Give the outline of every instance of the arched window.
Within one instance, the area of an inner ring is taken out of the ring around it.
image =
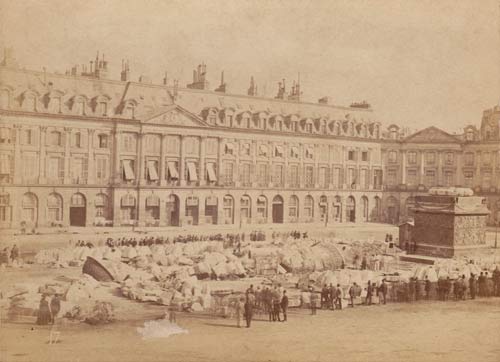
[[[58,223],[62,221],[62,207],[63,203],[62,198],[59,194],[56,193],[52,193],[48,196],[47,201],[48,210],[47,215],[47,219],[49,223]]]
[[[36,223],[38,216],[38,200],[36,196],[32,193],[25,193],[23,196],[21,205],[22,209],[22,221],[32,223]]]
[[[149,222],[156,222],[160,217],[160,199],[157,195],[151,194],[153,195],[149,195],[146,199],[146,209],[145,207],[146,216]]]
[[[136,199],[133,195],[129,194],[127,194],[121,197],[121,209],[120,207],[122,223],[123,222],[125,224],[129,224],[135,221],[136,217]]]
[[[356,220],[356,204],[355,200],[353,196],[349,196],[346,201],[346,220],[349,222],[355,222]]]
[[[109,203],[109,198],[106,194],[101,193],[97,195],[96,194],[95,203],[95,217],[100,219],[107,220],[111,219]]]
[[[225,195],[223,199],[223,210],[224,220],[225,224],[233,224],[234,210],[234,200],[232,196],[230,195]]]
[[[240,211],[241,223],[244,224],[249,223],[251,219],[251,200],[249,196],[247,195],[243,195],[240,200]]]
[[[263,221],[267,218],[267,198],[264,196],[262,195],[257,198],[257,217]]]
[[[86,199],[84,195],[80,193],[76,193],[72,195],[71,200],[71,206],[74,207],[85,207],[86,203]]]
[[[289,200],[289,217],[291,220],[289,221],[297,220],[299,216],[299,200],[297,196],[293,195],[292,195]]]
[[[365,196],[363,196],[361,200],[362,202],[362,207],[363,215],[362,213],[363,218],[363,222],[368,222],[369,220],[369,202],[367,197]]]
[[[307,219],[312,219],[314,216],[314,200],[312,196],[308,195],[307,195],[304,200],[304,217]],[[308,220],[311,221],[313,220]]]

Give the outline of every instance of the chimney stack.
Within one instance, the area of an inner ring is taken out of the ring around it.
[[[255,85],[254,78],[255,77],[251,76],[250,83],[250,85],[247,91],[247,94],[250,96],[257,96],[257,86]]]
[[[224,71],[222,71],[221,74],[221,82],[218,88],[215,89],[216,92],[220,92],[225,93],[226,91],[226,83],[224,81]]]
[[[126,82],[130,81],[130,73],[128,59],[127,61],[123,60],[122,61],[122,66],[121,77],[121,81],[125,81]]]

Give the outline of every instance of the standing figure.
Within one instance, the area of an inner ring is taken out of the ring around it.
[[[39,307],[36,323],[36,324],[41,325],[46,325],[52,322],[52,315],[51,313],[50,306],[46,298],[46,295],[42,295],[40,302]]]
[[[371,281],[368,281],[366,292],[366,305],[371,305],[372,303],[373,287],[371,283]]]
[[[283,322],[286,322],[287,320],[287,311],[289,302],[288,297],[286,294],[286,290],[284,290],[283,293],[283,295],[281,299],[281,307],[283,314]]]
[[[431,282],[429,280],[427,276],[425,278],[425,284],[424,288],[425,292],[425,297],[428,301],[430,298]]]
[[[350,304],[351,307],[354,307],[354,298],[356,297],[357,289],[357,285],[355,281],[352,286],[349,288],[349,292]]]
[[[311,315],[315,315],[318,313],[316,312],[318,299],[318,294],[313,291],[312,286],[309,291],[310,291],[311,295],[310,297],[311,311]]]
[[[343,295],[343,291],[340,285],[341,284],[337,284],[336,293],[336,304],[338,309],[341,310],[342,310],[342,303]]]
[[[237,302],[236,300],[235,309],[235,314],[238,328],[242,328],[241,327],[242,318],[245,313],[245,300],[242,296]]]
[[[385,305],[386,304],[387,288],[387,284],[385,283],[385,279],[383,279],[381,284],[379,287],[379,304],[382,303]]]
[[[17,261],[17,260],[19,257],[19,250],[16,244],[14,244],[11,250],[10,255],[11,262]]]
[[[56,323],[55,322],[55,320],[61,308],[61,302],[59,294],[55,294],[51,300],[50,302],[50,306],[52,318],[52,324]]]
[[[246,297],[246,301],[244,305],[246,322],[246,327],[250,329],[252,319],[253,317],[253,309],[255,301],[255,297],[254,297],[253,293],[248,293]]]
[[[277,285],[273,291],[273,303],[272,307],[273,311],[273,321],[281,321],[280,318],[281,300],[281,296],[279,292]]]
[[[471,275],[469,279],[469,291],[471,299],[475,299],[476,295],[477,286],[475,276],[472,272]]]

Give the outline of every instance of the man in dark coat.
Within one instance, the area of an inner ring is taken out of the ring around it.
[[[247,293],[246,298],[245,307],[244,305],[245,311],[245,315],[247,328],[250,328],[253,315],[253,307],[255,302],[255,298],[253,293]]]
[[[385,283],[385,279],[383,279],[381,285],[379,287],[380,293],[378,294],[382,295],[383,302],[384,306],[386,304],[387,288],[387,284]]]
[[[427,300],[430,299],[431,282],[429,280],[427,276],[425,278],[425,287],[424,285],[425,293],[425,297]]]
[[[476,295],[477,285],[475,275],[471,273],[471,275],[469,279],[469,291],[471,298],[471,299],[475,299]]]
[[[283,313],[283,322],[286,322],[287,320],[287,311],[289,302],[288,297],[286,294],[286,289],[284,292],[283,290],[283,295],[281,299],[281,309]]]
[[[370,280],[369,282],[368,280],[367,290],[366,301],[366,305],[371,305],[372,303],[373,287]]]
[[[281,321],[280,318],[281,300],[281,296],[279,292],[277,285],[273,291],[273,307],[272,305],[273,311],[273,321]]]

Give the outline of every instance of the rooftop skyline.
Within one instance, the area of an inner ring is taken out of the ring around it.
[[[259,96],[274,97],[278,90],[278,82],[286,78],[288,92],[300,71],[302,101],[314,102],[327,95],[332,104],[343,106],[365,100],[371,104],[380,120],[385,124],[395,123],[414,128],[421,128],[433,125],[453,132],[470,123],[477,124],[484,110],[498,103],[500,95],[498,4],[495,0],[484,0],[479,5],[473,1],[416,2],[380,1],[329,2],[325,1],[287,2],[287,7],[276,1],[237,1],[233,2],[157,1],[73,1],[69,3],[58,0],[46,1],[2,2],[0,12],[0,46],[12,46],[22,68],[63,73],[76,64],[87,64],[99,49],[109,62],[110,79],[119,79],[122,59],[129,59],[133,82],[141,75],[149,76],[155,84],[160,84],[166,70],[171,82],[178,78],[181,88],[192,82],[192,72],[199,63],[206,63],[210,91],[218,87],[223,69],[228,93],[246,94],[252,75],[259,88]]]

